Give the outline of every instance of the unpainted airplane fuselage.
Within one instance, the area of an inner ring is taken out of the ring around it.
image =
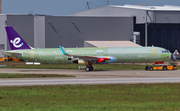
[[[164,48],[156,47],[107,47],[104,48],[64,48],[64,49],[68,54],[73,55],[90,56],[99,57],[99,58],[103,57],[110,58],[110,60],[106,61],[103,63],[101,64],[112,63],[145,63],[162,62],[170,62],[171,60],[171,53],[165,49]],[[74,58],[63,55],[62,51],[58,48],[47,48],[45,49],[35,49],[17,50],[13,50],[4,52],[4,55],[6,55],[19,58],[22,59],[35,62],[47,63],[51,63],[62,64],[72,63],[72,61],[77,59],[79,58]],[[22,54],[21,56],[15,55],[11,55],[5,52],[21,53]]]

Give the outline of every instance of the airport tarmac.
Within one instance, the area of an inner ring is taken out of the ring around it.
[[[6,86],[11,85],[9,86],[18,85],[22,85],[20,86],[27,85],[55,85],[62,84],[60,85],[69,84],[115,84],[122,83],[120,84],[147,83],[180,83],[180,70],[164,71],[155,71],[135,70],[118,70],[114,71],[104,70],[97,70],[89,72],[87,72],[83,70],[78,70],[50,69],[25,69],[7,68],[0,68],[0,72],[3,73],[12,73],[31,74],[52,74],[69,75],[73,75],[77,77],[68,77],[62,78],[64,77],[58,78],[25,78],[13,79],[15,78],[10,79],[8,78],[4,79],[0,79],[0,86]]]
[[[91,78],[148,78],[167,77],[180,77],[180,70],[158,71],[154,71],[136,70],[102,70],[98,70],[87,72],[84,70],[76,70],[58,69],[29,69],[11,68],[0,68],[0,72],[3,73],[13,73],[30,74],[53,74],[68,75],[72,75],[76,76],[76,78],[88,79]]]

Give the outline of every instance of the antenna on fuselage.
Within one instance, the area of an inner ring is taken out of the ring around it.
[[[109,0],[107,0],[107,7],[109,4]]]
[[[88,11],[90,9],[89,2],[87,2],[86,8],[88,8]]]

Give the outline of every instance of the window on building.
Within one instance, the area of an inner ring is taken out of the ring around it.
[[[4,49],[4,44],[0,44],[0,50],[4,50],[5,48]]]

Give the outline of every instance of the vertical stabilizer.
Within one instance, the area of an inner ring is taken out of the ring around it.
[[[27,49],[31,49],[31,48],[22,38],[14,29],[13,27],[9,26],[7,26],[6,28],[5,26],[7,34],[9,42],[11,49],[12,50],[18,50]]]

